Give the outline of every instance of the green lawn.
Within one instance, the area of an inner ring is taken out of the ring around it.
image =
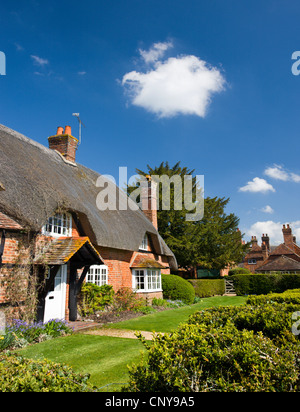
[[[70,336],[54,339],[22,349],[23,350],[17,351],[25,357],[36,359],[42,359],[46,358],[55,362],[68,364],[76,371],[82,373],[88,373],[91,375],[90,382],[99,388],[109,384],[115,384],[101,389],[104,391],[118,391],[122,385],[114,385],[126,383],[128,379],[127,365],[139,361],[143,347],[140,341],[136,340],[130,339],[78,334],[75,334]],[[227,305],[242,305],[245,301],[245,297],[214,297],[202,299],[198,304],[184,307],[177,309],[160,312],[112,325],[115,328],[138,330],[164,332],[169,332],[187,319],[194,312],[214,306]]]
[[[116,391],[121,389],[122,385],[126,383],[128,379],[128,372],[127,365],[139,361],[143,347],[140,341],[131,339],[117,338],[102,336],[98,336],[79,334],[75,334],[70,336],[58,338],[28,347],[17,352],[27,358],[36,359],[42,359],[46,358],[58,363],[64,363],[70,365],[75,371],[83,374],[87,373],[91,374],[90,383],[100,388],[103,387],[102,391]],[[113,383],[113,385],[105,387],[103,386]]]
[[[177,309],[169,310],[144,316],[129,320],[109,325],[110,328],[128,329],[133,330],[164,332],[170,332],[180,325],[179,324],[187,320],[189,316],[195,312],[212,307],[233,305],[237,306],[245,303],[247,297],[235,297],[224,296],[220,297],[203,298],[200,302],[194,305],[181,307]]]

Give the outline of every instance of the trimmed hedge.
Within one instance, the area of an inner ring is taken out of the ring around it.
[[[224,279],[192,279],[187,282],[191,283],[195,290],[195,294],[196,296],[201,298],[214,296],[219,295],[224,295],[225,291],[225,283]]]
[[[197,392],[201,391],[218,392],[300,392],[300,369],[299,358],[300,344],[298,335],[292,333],[293,313],[299,311],[300,304],[280,303],[269,303],[261,306],[225,307],[212,308],[195,313],[189,319],[187,323],[182,325],[170,335],[158,335],[150,345],[139,335],[148,352],[142,363],[131,367],[129,387],[123,388],[127,391],[164,392]],[[297,295],[288,291],[287,295]]]
[[[300,288],[300,274],[237,274],[230,277],[233,279],[234,283],[235,290],[237,295],[241,296],[246,295],[254,295],[267,294],[272,292],[275,293],[281,293],[289,289],[293,289]]]
[[[252,305],[256,305],[273,304],[274,302],[279,303],[294,304],[299,305],[299,310],[300,308],[300,292],[299,288],[294,290],[288,290],[282,293],[271,293],[267,295],[251,296],[249,296],[246,302],[247,304]]]
[[[1,353],[0,356],[0,392],[89,392],[95,389],[87,383],[90,375],[83,375],[76,373],[69,367],[65,365],[61,365],[47,360],[39,361],[27,359],[20,356],[14,356]]]
[[[147,357],[141,364],[132,366],[129,371],[130,379],[129,387],[125,387],[125,391],[138,392],[282,392],[297,391],[299,387],[298,374],[295,352],[279,347],[270,339],[251,330],[239,330],[229,320],[224,325],[217,327],[212,324],[195,323],[182,325],[170,335],[158,335],[150,345],[144,342],[148,352]]]
[[[193,304],[195,297],[195,291],[193,286],[186,280],[176,275],[168,275],[162,274],[162,283],[163,295],[165,299],[176,300],[180,300],[187,304]]]

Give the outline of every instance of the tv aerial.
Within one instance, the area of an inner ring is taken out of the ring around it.
[[[82,122],[79,116],[81,115],[78,113],[73,113],[72,116],[76,117],[78,119],[79,125],[79,144],[81,144],[81,136],[82,132],[81,131],[81,126],[85,127],[85,126]]]

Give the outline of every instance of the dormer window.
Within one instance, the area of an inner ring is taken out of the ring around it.
[[[47,224],[43,226],[42,231],[43,234],[45,235],[57,237],[63,236],[67,237],[71,237],[72,235],[72,218],[71,214],[67,213],[58,213],[51,217],[49,218]]]
[[[139,248],[141,250],[147,251],[148,249],[148,237],[146,233],[143,239],[142,243]]]

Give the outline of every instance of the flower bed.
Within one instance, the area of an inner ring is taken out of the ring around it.
[[[15,319],[10,325],[6,327],[4,335],[0,336],[0,351],[7,349],[13,349],[27,346],[29,344],[35,343],[50,339],[56,337],[65,335],[71,333],[72,329],[69,327],[65,321],[56,319],[51,320],[46,323],[27,323],[21,320]]]

